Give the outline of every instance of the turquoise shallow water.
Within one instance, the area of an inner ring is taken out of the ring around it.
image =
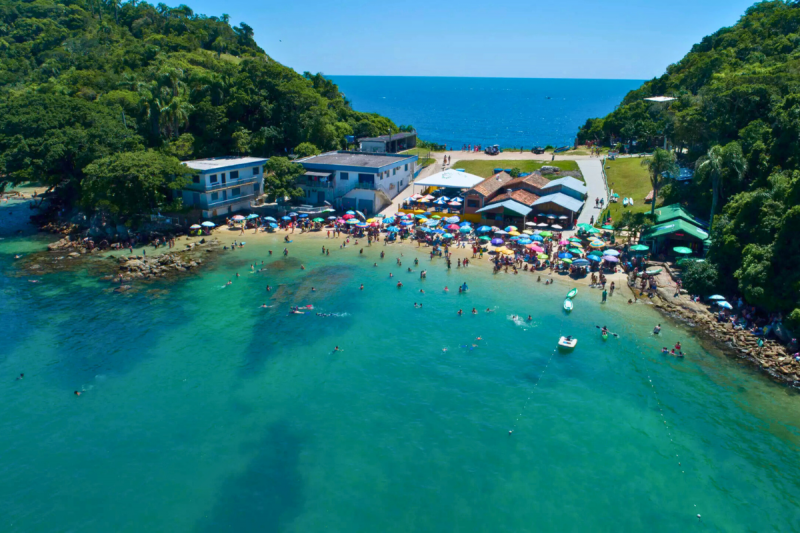
[[[202,273],[172,284],[154,283],[131,295],[103,292],[107,285],[80,271],[44,276],[38,285],[16,275],[12,253],[40,248],[41,240],[0,240],[0,320],[5,334],[0,347],[0,474],[0,531],[186,531],[405,531],[799,531],[798,396],[701,347],[680,327],[665,324],[663,341],[647,335],[655,322],[665,322],[645,305],[627,306],[619,295],[601,307],[598,293],[582,288],[571,317],[560,314],[565,285],[542,286],[529,276],[491,275],[487,264],[449,271],[420,254],[429,279],[405,271],[417,252],[405,247],[402,268],[394,266],[400,247],[334,250],[329,258],[319,255],[319,243],[294,242],[289,259],[266,256],[264,245],[230,253]],[[662,357],[659,346],[681,339],[690,355],[685,361]],[[561,332],[579,336],[578,350],[567,355],[552,351]],[[291,304],[311,304],[332,317],[286,315]],[[622,337],[602,342],[594,325],[603,323]],[[267,272],[248,275],[250,263],[263,260]],[[531,313],[532,324],[511,320],[510,315]],[[454,289],[466,280],[471,290],[463,296]],[[472,317],[471,308],[495,310]]]

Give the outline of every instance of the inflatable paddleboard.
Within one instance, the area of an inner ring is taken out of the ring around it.
[[[567,299],[564,302],[563,306],[564,310],[568,313],[572,311],[573,309],[573,304],[571,300]]]

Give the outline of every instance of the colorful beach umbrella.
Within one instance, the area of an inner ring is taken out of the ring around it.
[[[269,225],[271,228],[277,228],[278,226],[279,225],[273,222],[269,223]]]
[[[201,226],[197,224],[194,224],[190,226],[190,229],[201,229]]]
[[[568,258],[565,258],[561,260],[565,263],[571,264],[572,263],[572,259]]]
[[[234,221],[241,221],[245,220],[245,217],[241,215],[236,215],[232,217],[233,222]]]
[[[354,225],[359,223],[357,219],[353,218],[346,220],[346,223],[350,225]]]
[[[515,226],[511,225],[507,227],[506,226],[505,231],[509,232],[516,231],[519,229]]]

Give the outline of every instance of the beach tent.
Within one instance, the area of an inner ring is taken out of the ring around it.
[[[470,189],[484,181],[484,178],[464,172],[458,172],[451,169],[448,169],[417,181],[413,182],[414,186],[451,188],[460,189]]]

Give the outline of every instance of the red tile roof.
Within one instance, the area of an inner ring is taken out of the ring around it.
[[[474,192],[486,197],[488,197],[512,180],[511,176],[504,172],[500,172],[478,184],[470,191],[466,194],[470,194]]]

